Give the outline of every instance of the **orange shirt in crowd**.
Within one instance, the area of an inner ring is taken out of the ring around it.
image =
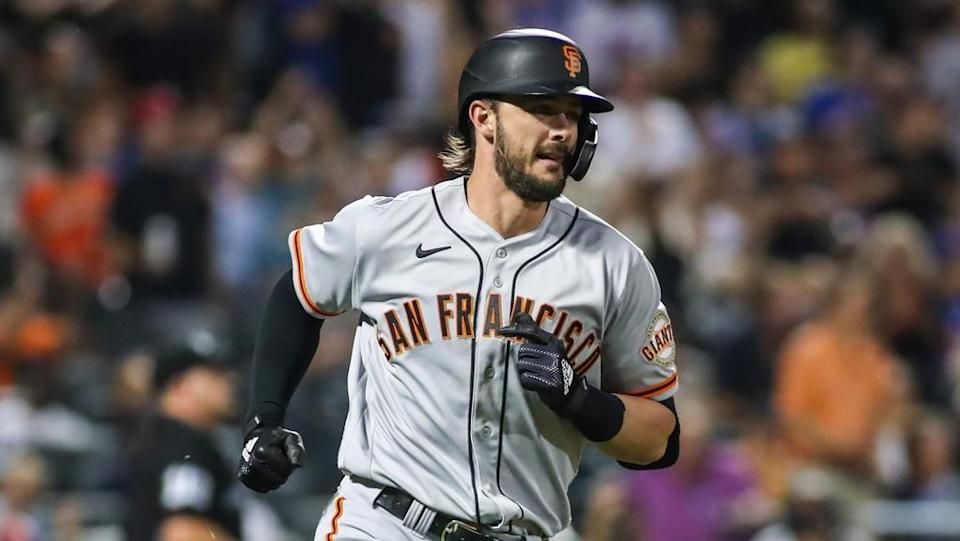
[[[67,178],[58,178],[53,175],[40,175],[28,183],[23,194],[21,210],[25,228],[31,239],[47,261],[54,269],[90,286],[98,284],[109,272],[109,261],[105,235],[109,221],[109,215],[114,189],[108,175],[101,171],[84,171]]]
[[[789,447],[801,458],[829,464],[864,467],[870,463],[873,447],[878,430],[888,416],[897,397],[895,391],[895,359],[877,338],[862,332],[849,332],[822,321],[798,328],[788,338],[779,358],[775,384],[774,404],[782,426],[786,429]]]

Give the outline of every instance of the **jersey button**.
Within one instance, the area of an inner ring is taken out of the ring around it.
[[[503,286],[503,282],[501,278],[499,276],[495,277],[493,283],[496,288],[499,288]]]
[[[488,425],[484,425],[481,429],[481,436],[484,438],[489,438],[492,436],[493,432],[492,428]]]
[[[484,374],[487,379],[493,379],[495,375],[495,369],[491,366],[490,366],[485,369]]]
[[[503,248],[499,248],[496,252],[497,257],[502,259],[507,257],[507,251]]]

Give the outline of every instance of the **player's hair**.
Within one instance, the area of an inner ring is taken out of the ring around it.
[[[451,129],[446,134],[444,140],[444,149],[437,154],[444,168],[451,173],[459,175],[467,175],[471,173],[473,165],[475,153],[475,146],[473,141],[459,134],[455,130]]]
[[[472,171],[475,155],[475,142],[473,138],[462,135],[455,129],[450,129],[444,137],[444,149],[437,154],[444,168],[451,173],[461,175],[469,175]],[[482,99],[484,103],[495,111],[499,109],[499,101],[492,99]]]

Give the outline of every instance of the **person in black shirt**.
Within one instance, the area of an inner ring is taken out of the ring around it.
[[[157,407],[149,413],[132,441],[128,495],[127,539],[134,541],[184,541],[203,540],[232,541],[240,538],[239,514],[233,475],[214,443],[211,430],[231,413],[233,406],[233,376],[217,358],[189,349],[183,349],[158,359],[153,381],[159,395]]]

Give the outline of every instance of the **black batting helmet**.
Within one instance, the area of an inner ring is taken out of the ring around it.
[[[475,99],[510,95],[573,95],[581,98],[584,113],[581,117],[577,147],[565,165],[570,177],[580,181],[586,173],[594,154],[597,141],[597,123],[588,114],[612,111],[614,107],[610,101],[589,88],[589,71],[586,58],[573,40],[562,34],[545,29],[523,28],[501,33],[481,43],[471,56],[461,75],[458,91],[458,130],[464,136],[471,137],[472,133],[466,107]]]

